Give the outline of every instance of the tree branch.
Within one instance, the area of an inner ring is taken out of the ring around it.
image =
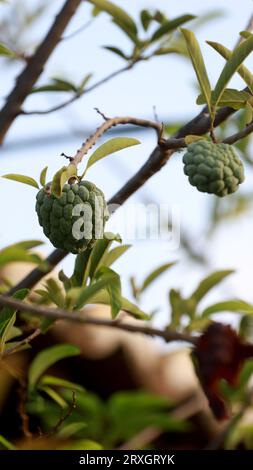
[[[30,58],[28,63],[17,79],[15,87],[7,98],[6,102],[0,113],[0,143],[2,143],[7,132],[15,119],[19,114],[23,103],[28,94],[30,93],[34,85],[41,74],[46,63],[51,54],[59,42],[65,29],[82,0],[66,0],[60,12],[57,16],[52,26],[44,39],[41,43],[32,57]]]
[[[114,328],[129,332],[140,333],[150,336],[155,336],[163,338],[166,342],[177,341],[183,341],[188,342],[194,345],[197,340],[192,336],[185,333],[181,333],[167,329],[163,330],[146,326],[142,324],[141,325],[122,323],[118,320],[113,320],[97,318],[86,316],[81,316],[86,312],[82,311],[78,312],[64,310],[57,308],[49,308],[45,306],[35,305],[21,301],[2,295],[0,298],[0,305],[14,308],[15,310],[29,312],[44,317],[56,320],[66,320],[77,323],[98,326]],[[10,354],[7,349],[3,355],[3,357]],[[27,344],[30,341],[26,341]]]
[[[251,121],[252,122],[242,130],[237,133],[236,133],[225,139],[224,140],[223,142],[231,145],[231,144],[235,143],[240,140],[248,136],[249,134],[253,132],[253,121]]]

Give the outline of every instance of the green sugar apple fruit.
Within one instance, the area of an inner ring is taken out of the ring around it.
[[[64,185],[61,196],[58,198],[50,192],[51,183],[39,191],[36,197],[36,210],[40,224],[43,228],[44,233],[49,239],[54,246],[68,252],[77,254],[93,246],[96,240],[103,237],[105,223],[109,216],[108,211],[103,192],[92,183],[87,181],[83,181],[77,183]]]
[[[221,143],[219,144],[204,140],[200,140],[189,145],[183,158],[184,166],[184,172],[189,178],[190,184],[196,187],[200,191],[214,194],[220,197],[225,196],[234,192],[238,189],[239,184],[244,181],[244,169],[243,164],[236,152],[233,146]]]

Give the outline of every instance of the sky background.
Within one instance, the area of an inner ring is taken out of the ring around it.
[[[107,116],[128,115],[153,119],[154,105],[159,118],[168,122],[186,122],[200,112],[196,102],[196,83],[193,70],[186,60],[175,55],[157,57],[146,63],[138,64],[135,69],[116,78],[60,112],[45,116],[21,117],[15,121],[0,152],[1,156],[0,165],[1,173],[21,173],[37,178],[42,168],[48,164],[50,178],[64,162],[60,153],[74,154],[79,145],[102,121],[93,109],[98,106]],[[162,171],[157,174],[137,193],[130,199],[129,203],[148,201],[175,205],[180,208],[181,227],[193,241],[196,250],[205,249],[209,262],[209,267],[205,268],[189,261],[183,250],[170,251],[166,242],[128,240],[124,239],[124,243],[133,243],[133,247],[113,266],[123,277],[124,294],[130,296],[128,277],[134,274],[139,281],[154,268],[164,262],[178,260],[178,264],[148,291],[142,302],[142,307],[148,311],[161,307],[155,321],[161,325],[167,322],[169,312],[167,296],[169,288],[180,288],[185,294],[189,294],[201,277],[214,269],[234,268],[237,272],[209,297],[205,303],[237,296],[253,302],[252,285],[253,260],[252,237],[253,232],[252,211],[234,221],[223,222],[207,243],[202,237],[208,222],[212,196],[200,194],[188,182],[182,170],[182,153],[177,153]],[[130,44],[128,40],[112,22],[107,14],[101,14],[86,30],[71,39],[63,41],[52,55],[40,80],[41,84],[46,82],[53,76],[61,76],[72,80],[78,84],[87,73],[93,72],[95,81],[124,65],[121,59],[102,49],[102,45],[116,45],[128,53]],[[231,49],[238,39],[238,33],[244,29],[253,10],[252,0],[217,0],[172,2],[165,0],[156,0],[155,7],[165,11],[171,18],[187,13],[199,16],[211,10],[223,10],[224,15],[197,31],[211,81],[215,83],[223,65],[223,59],[206,44],[205,40],[216,40]],[[43,240],[45,244],[41,251],[48,253],[52,248],[38,224],[34,207],[35,189],[1,179],[0,184],[1,215],[0,234],[0,247],[17,241],[34,238]],[[155,145],[155,134],[151,131],[135,131],[134,136],[140,139],[141,145],[112,156],[96,165],[89,172],[88,178],[96,183],[105,193],[107,200],[127,181],[147,158]],[[43,17],[29,33],[22,38],[23,44],[37,43],[44,35],[63,2],[54,0]],[[1,103],[12,87],[16,76],[23,67],[22,63],[8,64],[1,57]],[[42,94],[30,96],[25,103],[25,110],[46,109],[65,99],[64,94]],[[154,7],[154,0],[114,1],[137,19],[140,9]],[[66,32],[66,37],[90,19],[91,7],[84,2],[73,19]],[[119,223],[122,216],[119,211],[106,227],[121,232]],[[74,257],[69,254],[62,266],[69,275],[73,267]],[[247,167],[247,179],[241,191],[250,190],[253,179],[252,171]],[[17,2],[20,9],[23,3],[32,8],[37,3],[33,1]],[[231,84],[238,87],[242,86],[241,78],[235,77]],[[9,7],[5,5],[0,7],[0,17],[5,15]],[[253,64],[252,55],[245,63],[252,69]]]

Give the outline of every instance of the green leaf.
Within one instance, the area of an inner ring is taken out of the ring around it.
[[[99,279],[101,275],[103,276],[112,274],[115,276],[114,277],[113,281],[108,284],[107,289],[108,293],[109,293],[111,309],[111,314],[112,318],[115,318],[121,309],[122,304],[121,287],[121,283],[120,276],[114,271],[107,267],[103,266],[102,266],[97,273],[98,279]]]
[[[46,183],[46,178],[48,167],[47,165],[42,171],[40,175],[40,184],[44,187]]]
[[[238,313],[253,314],[253,306],[241,300],[227,300],[229,301],[220,302],[206,308],[202,313],[202,317],[207,317],[215,313],[225,311],[236,313]]]
[[[61,428],[57,433],[57,437],[62,439],[66,439],[69,438],[78,433],[84,429],[87,428],[87,424],[84,422],[73,422],[75,423],[70,423]]]
[[[243,65],[240,65],[237,71],[242,78],[250,89],[251,93],[253,93],[253,75],[247,67]],[[207,40],[207,44],[208,44],[214,49],[223,57],[227,60],[230,59],[232,55],[232,51],[231,51],[224,46],[216,42],[208,41]]]
[[[60,308],[65,308],[65,298],[60,285],[59,284],[55,279],[51,278],[46,280],[46,289],[49,295],[49,299],[54,303]]]
[[[215,286],[228,276],[235,272],[233,271],[235,270],[221,270],[223,271],[218,271],[213,273],[202,280],[196,289],[192,294],[190,298],[196,302],[196,304]]]
[[[11,330],[15,323],[16,319],[16,312],[17,310],[11,307],[7,307],[2,308],[0,314],[0,352],[3,353],[5,344],[8,339],[11,339],[10,334],[9,336]],[[14,299],[20,300],[24,300],[27,296],[29,294],[29,290],[27,289],[20,289],[20,290],[16,292],[13,296]]]
[[[134,138],[123,137],[119,137],[117,138],[113,138],[109,140],[103,144],[91,155],[89,159],[82,177],[83,178],[88,169],[89,168],[97,162],[105,157],[121,150],[135,145],[139,145],[140,141]]]
[[[89,270],[88,274],[91,279],[95,276],[96,273],[99,268],[103,263],[103,259],[111,245],[114,241],[121,243],[121,239],[119,235],[117,234],[115,235],[110,233],[108,237],[105,235],[103,239],[101,239],[97,240],[92,251],[90,258]]]
[[[85,451],[90,450],[103,450],[103,448],[101,444],[96,442],[92,440],[86,439],[82,439],[76,440],[78,439],[70,441],[72,443],[68,445],[68,449],[71,450]]]
[[[28,386],[30,391],[34,389],[37,383],[41,376],[47,369],[60,360],[70,357],[75,356],[80,354],[80,349],[74,345],[68,344],[62,344],[53,346],[43,350],[38,354],[32,362],[29,369],[28,378]]]
[[[163,25],[158,28],[152,36],[150,42],[153,42],[159,39],[166,34],[167,34],[173,31],[183,24],[195,18],[195,16],[188,14],[186,14],[178,17],[172,20],[166,21]]]
[[[103,265],[108,266],[108,267],[112,265],[118,259],[132,246],[130,245],[122,245],[114,248],[108,252],[107,252],[103,258]]]
[[[193,32],[189,30],[185,29],[181,29],[182,32],[185,39],[188,51],[195,71],[201,90],[205,98],[208,105],[209,111],[211,114],[211,88],[203,57],[201,51],[199,44]]]
[[[92,78],[93,74],[90,73],[90,74],[85,75],[85,76],[81,82],[78,88],[79,91],[83,91],[90,80]]]
[[[11,248],[16,248],[25,250],[29,250],[36,247],[43,245],[43,242],[38,240],[26,240],[8,246],[8,247],[4,248],[4,251],[6,248],[10,249]],[[1,254],[1,250],[0,252]]]
[[[37,182],[32,178],[28,176],[17,174],[7,174],[2,176],[2,178],[4,178],[18,182],[32,186],[38,189],[39,189],[39,186]]]
[[[214,90],[212,94],[212,103],[214,106],[218,105],[220,99],[228,83],[232,77],[237,71],[247,57],[253,50],[253,36],[243,41],[243,42],[238,45],[232,53],[230,57],[225,65],[217,82]]]
[[[154,53],[155,57],[156,56],[164,55],[174,53],[180,54],[181,53],[181,49],[180,48],[175,46],[176,47],[171,46],[173,47],[164,47],[157,49]]]
[[[27,251],[23,249],[19,248],[12,247],[8,247],[0,251],[0,267],[1,267],[12,262],[24,262],[36,264],[41,265],[43,265],[43,261],[41,257],[39,255],[31,253],[27,253]]]
[[[185,142],[187,146],[194,142],[196,142],[202,140],[207,140],[209,139],[204,136],[191,135],[187,135],[185,138]]]
[[[122,310],[123,310],[138,319],[147,320],[151,319],[149,315],[148,315],[143,311],[136,305],[131,302],[127,299],[123,297],[121,299],[121,306]],[[101,304],[110,305],[110,297],[108,292],[106,289],[102,289],[97,293],[93,295],[89,302],[89,303],[94,304]]]
[[[95,5],[98,9],[108,13],[115,21],[116,22],[118,22],[122,24],[134,34],[136,35],[137,33],[137,28],[134,21],[130,15],[124,10],[116,5],[106,0],[89,0],[90,2],[91,3]]]
[[[76,93],[78,91],[76,86],[73,83],[63,79],[57,78],[53,78],[51,83],[38,87],[34,87],[31,92],[32,93],[47,92],[74,92]]]
[[[142,25],[145,31],[147,31],[151,22],[153,18],[149,11],[145,9],[140,12],[140,17]]]
[[[235,108],[233,109],[238,109],[245,108],[248,104],[253,103],[253,98],[251,94],[245,91],[239,91],[235,89],[232,89],[229,88],[225,89],[221,97],[219,102],[219,106],[227,106]],[[205,102],[205,98],[202,94],[198,96],[197,100],[197,104],[204,104]]]
[[[54,194],[57,198],[61,196],[62,190],[65,184],[72,176],[76,176],[77,172],[77,169],[75,165],[70,164],[70,165],[66,167],[66,166],[62,167],[61,169],[57,171],[53,178],[51,189],[52,194]]]
[[[115,281],[117,282],[117,274],[110,270],[112,272],[108,272],[102,276],[93,284],[87,287],[75,288],[70,289],[67,294],[67,299],[71,301],[71,303],[75,303],[77,309],[81,308],[93,298],[95,294],[96,294],[101,290],[108,287],[108,286]]]
[[[103,46],[103,49],[105,49],[119,56],[125,60],[128,60],[128,58],[124,53],[123,51],[116,47],[112,46]]]
[[[68,407],[68,404],[57,391],[48,386],[42,386],[39,384],[38,388],[49,396],[60,408],[65,409]]]
[[[174,289],[171,289],[169,293],[169,297],[171,308],[171,322],[169,326],[171,328],[177,328],[180,324],[180,322],[182,315],[186,312],[184,299],[182,298],[180,292]]]
[[[170,268],[176,264],[176,262],[170,262],[172,263],[167,263],[160,266],[150,273],[145,279],[140,289],[141,293],[142,292],[149,287],[151,283],[152,283],[161,275]]]
[[[3,448],[3,449],[12,450],[17,450],[17,448],[9,441],[1,435],[0,436],[0,449]]]
[[[12,58],[16,56],[16,53],[7,47],[5,44],[1,43],[0,44],[0,55],[8,57],[12,57]]]
[[[40,382],[39,382],[42,386],[47,385],[56,387],[65,388],[69,389],[73,391],[83,392],[85,391],[84,387],[79,384],[77,384],[67,380],[49,375],[44,375],[40,380]]]
[[[77,286],[81,286],[86,285],[87,280],[89,275],[89,268],[90,264],[89,260],[91,255],[92,250],[85,250],[85,251],[81,253],[76,256],[73,278],[74,282],[76,282]]]
[[[245,39],[247,39],[251,37],[252,37],[252,33],[251,32],[246,30],[247,31],[242,31],[240,32],[240,36]]]

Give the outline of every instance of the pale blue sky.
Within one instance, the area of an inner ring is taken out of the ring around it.
[[[157,58],[149,62],[138,65],[136,69],[116,79],[93,92],[62,112],[42,117],[35,116],[17,119],[6,139],[6,146],[1,149],[1,174],[8,172],[22,173],[37,177],[44,165],[48,165],[51,176],[63,162],[59,155],[63,151],[67,154],[73,154],[88,130],[92,131],[101,121],[92,108],[98,107],[108,115],[129,115],[152,118],[154,104],[160,117],[169,121],[179,119],[185,121],[194,116],[199,110],[195,102],[196,94],[194,72],[185,59],[172,55]],[[41,79],[41,83],[55,75],[67,76],[77,82],[87,73],[94,72],[94,79],[102,77],[121,66],[122,61],[99,46],[108,44],[117,45],[128,51],[129,42],[111,22],[107,15],[103,14],[83,33],[61,44],[52,56]],[[143,300],[143,307],[151,310],[162,304],[161,321],[167,321],[166,302],[167,292],[170,287],[182,287],[187,294],[203,273],[202,269],[189,263],[181,252],[167,253],[162,243],[138,242],[115,267],[123,274],[125,291],[129,293],[127,278],[134,273],[140,280],[149,271],[160,263],[178,259],[180,264],[160,280],[160,284],[151,289]],[[212,9],[224,9],[224,17],[198,30],[198,36],[206,61],[211,80],[216,81],[224,61],[205,43],[206,39],[218,41],[231,48],[238,38],[238,34],[245,26],[253,10],[252,0],[217,0],[172,2],[165,0],[156,0],[155,7],[167,12],[171,18],[186,13],[199,15]],[[181,154],[177,154],[166,167],[149,182],[131,201],[140,201],[142,196],[164,203],[180,205],[182,223],[192,235],[197,236],[196,243],[201,244],[201,233],[206,221],[207,209],[211,196],[201,194],[189,185],[182,171]],[[250,216],[222,226],[207,247],[211,266],[215,268],[236,268],[239,272],[225,283],[227,291],[253,301],[251,287],[253,256],[249,234],[253,229]],[[36,220],[34,209],[34,190],[2,179],[0,183],[1,211],[0,246],[23,239],[36,238],[43,239],[46,243],[43,250],[46,254],[52,248],[44,237]],[[140,132],[138,136],[143,145],[114,156],[94,167],[87,176],[101,187],[108,198],[134,173],[145,160],[155,144],[155,136],[151,133]],[[46,108],[65,98],[54,94],[42,94],[28,98],[25,109]],[[5,97],[22,65],[2,67],[1,80],[1,96]],[[154,0],[114,0],[118,5],[123,7],[136,18],[138,10],[154,6]],[[74,31],[89,19],[90,6],[84,3],[68,28],[67,34]],[[43,36],[53,18],[48,14],[38,28],[34,30],[32,36],[38,39]],[[44,138],[45,144],[37,147],[22,147],[22,140],[38,137]],[[57,141],[46,146],[47,137],[56,133],[65,136],[70,135],[69,140]],[[57,12],[63,1],[55,0],[50,7],[50,13]],[[73,262],[72,254],[62,263],[69,273]],[[247,178],[244,189],[252,185],[252,174],[247,168]],[[14,151],[10,145],[18,140],[21,144]],[[85,131],[83,137],[74,135],[76,129]],[[240,78],[234,78],[234,86],[241,86]],[[211,298],[219,299],[221,294],[218,290]],[[246,61],[249,67],[253,65],[252,56]],[[117,167],[117,161],[122,161],[122,168]],[[0,12],[7,8],[2,6]],[[8,205],[6,196],[8,192]]]

